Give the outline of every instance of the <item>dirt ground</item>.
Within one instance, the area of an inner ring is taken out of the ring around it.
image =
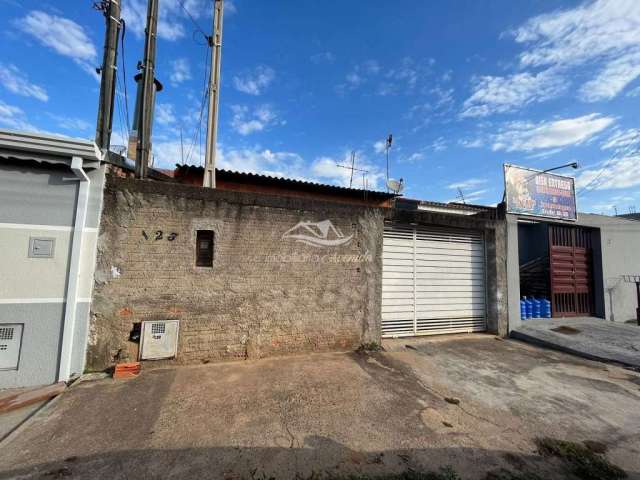
[[[627,471],[631,479],[640,477],[640,375],[618,367],[592,362],[484,334],[419,340],[398,340],[385,344],[386,352],[322,354],[200,366],[144,370],[138,378],[125,381],[103,380],[82,382],[71,387],[51,407],[39,412],[19,434],[0,445],[0,478],[78,478],[82,479],[199,478],[223,479],[304,478],[332,478],[349,474],[372,476],[404,472],[434,471],[450,465],[462,479],[483,479],[495,472],[535,472],[542,478],[570,478],[563,462],[539,456],[534,441],[538,437],[600,442],[608,448],[607,458]]]

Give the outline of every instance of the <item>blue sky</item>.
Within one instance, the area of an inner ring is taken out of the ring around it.
[[[407,197],[443,201],[456,200],[459,186],[469,202],[492,204],[501,199],[503,162],[544,169],[577,160],[582,167],[575,172],[580,210],[611,213],[640,207],[639,103],[640,99],[640,2],[634,0],[565,1],[398,1],[226,0],[223,46],[218,167],[348,185],[349,171],[335,166],[349,161],[350,151],[356,150],[356,167],[368,170],[369,187],[384,187],[385,159],[381,147],[389,132],[395,141],[390,152],[391,177],[405,179]],[[90,1],[34,1],[0,0],[3,53],[0,57],[0,128],[36,130],[85,138],[94,136],[99,84],[93,70],[101,62],[104,22]],[[156,75],[166,88],[157,95],[154,141],[155,165],[167,168],[181,161],[180,130],[183,136],[186,161],[197,164],[202,161],[200,115],[208,52],[202,36],[177,0],[160,0],[161,8]],[[122,0],[126,22],[125,49],[129,118],[133,115],[135,65],[141,59],[146,6],[144,0]],[[202,30],[211,31],[211,0],[181,0]],[[127,142],[122,68],[119,101],[114,121],[113,146]]]

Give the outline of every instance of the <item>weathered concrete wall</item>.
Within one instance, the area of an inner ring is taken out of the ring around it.
[[[479,231],[484,234],[486,255],[487,328],[489,332],[505,337],[508,333],[507,273],[507,267],[506,254],[507,250],[506,235],[506,222],[485,216],[436,213],[416,210],[388,210],[386,216],[387,220],[400,223],[409,224],[431,225],[469,229]]]
[[[186,363],[235,358],[259,357],[291,353],[355,348],[363,342],[380,341],[381,258],[383,219],[382,210],[300,199],[213,190],[189,186],[118,178],[111,176],[107,182],[98,246],[99,251],[89,336],[88,364],[91,369],[104,369],[116,360],[135,357],[128,339],[134,323],[146,320],[180,319],[180,330],[177,362]],[[329,219],[350,240],[339,246],[312,246],[282,235],[301,221],[317,222]],[[195,235],[200,228],[215,231],[214,268],[195,267]]]

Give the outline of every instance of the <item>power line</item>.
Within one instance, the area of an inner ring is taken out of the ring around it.
[[[576,195],[582,194],[583,192],[587,193],[592,190],[593,190],[600,185],[595,183],[597,182],[605,171],[611,164],[613,161],[617,160],[621,157],[627,157],[638,153],[638,148],[636,144],[640,138],[640,129],[634,135],[634,136],[627,144],[628,151],[626,151],[622,148],[618,149],[612,157],[608,160],[605,163],[596,176],[586,185],[579,190]],[[590,188],[593,184],[594,186]]]
[[[127,132],[131,131],[129,114],[128,105],[127,80],[126,72],[125,49],[125,45],[124,40],[125,36],[126,24],[124,19],[121,19],[122,30],[121,39],[121,46],[122,54],[121,58],[123,83],[124,91],[124,100],[126,120]]]
[[[205,74],[203,78],[203,86],[198,123],[195,128],[194,135],[186,157],[186,163],[188,163],[194,151],[197,142],[201,143],[201,133],[204,109],[208,96],[208,81],[209,67],[208,69],[210,55],[209,54],[208,47],[205,52],[206,55],[205,60],[205,66],[204,68]],[[199,161],[201,161],[200,157]]]
[[[178,0],[179,5],[189,18],[195,27],[196,27],[197,31],[201,33],[205,38],[208,42],[209,37],[200,26],[197,22],[193,16],[185,6],[182,0]]]

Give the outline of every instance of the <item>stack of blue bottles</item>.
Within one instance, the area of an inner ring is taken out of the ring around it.
[[[526,319],[531,319],[533,315],[533,304],[532,300],[525,298],[526,315]]]
[[[551,318],[551,302],[545,298],[544,298],[540,301],[541,303],[541,317],[544,318]]]
[[[533,296],[531,300],[532,304],[532,318],[541,318],[541,300],[539,300],[534,297]]]
[[[523,296],[521,300],[520,301],[520,308],[521,320],[526,320],[526,297]]]

